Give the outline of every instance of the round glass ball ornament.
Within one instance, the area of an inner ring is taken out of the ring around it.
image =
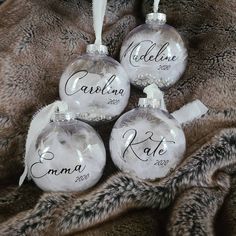
[[[81,121],[75,120],[73,113],[57,113],[55,117],[54,121],[48,124],[42,131],[38,137],[35,145],[31,145],[26,156],[28,172],[29,177],[31,177],[38,187],[45,191],[82,191],[91,187],[96,184],[102,175],[106,160],[106,154],[104,145],[100,137],[91,126]]]
[[[140,99],[139,107],[132,110],[124,114],[118,119],[113,128],[110,139],[110,151],[112,159],[116,166],[121,170],[136,176],[142,179],[153,180],[164,177],[181,161],[185,151],[186,145],[185,135],[180,125],[170,114],[163,110],[159,109],[159,101],[150,99]]]
[[[121,63],[129,75],[132,84],[140,88],[143,88],[150,84],[155,83],[160,89],[164,89],[168,88],[177,82],[185,71],[187,63],[187,58],[188,56],[185,44],[180,35],[175,28],[166,24],[166,15],[162,13],[151,13],[146,15],[146,24],[141,25],[130,32],[124,41],[121,48],[120,57]]]
[[[94,123],[110,121],[120,115],[127,105],[130,94],[130,84],[128,76],[120,63],[107,55],[108,53],[107,47],[103,45],[98,45],[92,44],[87,46],[87,53],[81,56],[67,67],[60,80],[59,91],[61,100],[67,102],[69,109],[75,112],[78,118],[92,124]]]

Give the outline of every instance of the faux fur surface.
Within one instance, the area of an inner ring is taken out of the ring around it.
[[[167,13],[168,23],[178,29],[188,42],[189,60],[187,69],[180,81],[165,93],[165,101],[170,112],[195,99],[199,99],[209,108],[209,112],[202,118],[184,126],[187,141],[187,150],[184,160],[169,176],[156,182],[146,182],[118,172],[112,164],[109,156],[104,176],[96,187],[83,194],[75,193],[43,193],[31,182],[25,184],[18,190],[17,181],[23,170],[23,158],[25,137],[32,114],[39,108],[58,98],[58,81],[65,66],[84,51],[86,45],[94,40],[94,34],[92,29],[91,0],[47,0],[43,1],[31,0],[6,0],[0,7],[0,189],[0,235],[119,235],[123,236],[176,235],[236,235],[236,81],[236,2],[223,0],[201,0],[183,1],[162,0],[160,6],[160,11]],[[104,41],[108,45],[112,55],[117,57],[123,37],[133,28],[144,21],[144,15],[152,9],[152,1],[144,0],[109,0],[105,18]],[[133,109],[142,93],[133,87],[128,109]],[[112,124],[105,127],[97,127],[107,147]]]

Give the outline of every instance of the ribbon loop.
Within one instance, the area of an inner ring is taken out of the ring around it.
[[[107,0],[93,0],[93,22],[95,34],[96,39],[95,42],[96,45],[102,45],[102,30],[105,13],[106,10]]]
[[[158,12],[160,0],[154,0],[154,13],[157,13]]]
[[[55,102],[40,109],[34,116],[30,124],[30,125],[27,136],[25,150],[25,157],[24,161],[25,167],[24,171],[20,178],[19,183],[20,187],[23,183],[28,174],[27,164],[28,154],[31,145],[36,143],[37,139],[37,138],[41,132],[50,122],[55,112],[63,112],[68,111],[68,106],[65,102],[59,101],[55,101]]]
[[[208,109],[200,100],[196,100],[192,102],[187,104],[178,110],[172,113],[171,115],[181,124],[185,124],[190,122],[201,117],[203,115],[207,113]]]

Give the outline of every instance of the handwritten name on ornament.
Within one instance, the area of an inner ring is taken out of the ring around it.
[[[87,70],[79,70],[81,71],[77,71],[70,76],[67,80],[65,84],[65,88],[64,88],[66,96],[72,96],[80,92],[86,94],[96,94],[107,95],[124,96],[125,94],[125,90],[123,89],[115,89],[111,86],[113,85],[116,78],[116,75],[112,75],[108,80],[104,80],[104,85],[102,86],[96,85],[98,86],[79,85],[81,84],[77,82],[81,80],[85,82],[89,73]],[[70,86],[72,82],[73,86]],[[71,87],[73,87],[73,92],[71,88]]]
[[[139,67],[139,62],[146,62],[144,63],[153,62],[157,63],[162,62],[173,62],[177,60],[178,59],[176,55],[170,56],[168,54],[168,48],[170,44],[169,42],[164,43],[159,49],[156,43],[150,40],[144,40],[135,44],[133,40],[125,51],[122,57],[124,57],[129,56],[129,60],[130,64],[134,67]],[[136,50],[140,50],[140,47],[148,47],[144,54],[138,54]]]
[[[52,152],[48,151],[46,152],[40,153],[40,149],[38,152],[39,156],[39,161],[38,161],[34,163],[30,166],[30,172],[33,178],[38,178],[36,179],[42,178],[47,175],[54,175],[56,176],[64,174],[69,175],[73,174],[75,172],[81,173],[85,170],[86,166],[87,165],[76,165],[72,168],[51,169],[43,169],[44,165],[45,162],[53,160],[55,156]],[[39,170],[41,167],[43,171],[39,174]]]
[[[145,162],[149,160],[149,157],[153,156],[154,157],[159,156],[163,156],[167,151],[166,143],[172,144],[175,144],[175,141],[168,140],[167,141],[165,137],[161,138],[161,140],[157,140],[153,139],[154,133],[150,131],[145,132],[146,137],[142,140],[137,141],[138,131],[135,129],[129,129],[123,134],[122,139],[126,139],[128,135],[129,139],[129,141],[123,153],[123,159],[125,162],[126,153],[129,151],[134,154],[135,157],[141,161]]]

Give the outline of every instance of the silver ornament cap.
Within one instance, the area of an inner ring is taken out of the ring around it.
[[[108,47],[104,45],[93,44],[89,44],[88,46],[87,44],[86,52],[88,53],[97,54],[101,54],[108,55]]]
[[[154,21],[159,23],[161,24],[165,24],[166,22],[166,14],[162,13],[158,13],[158,12],[156,13],[152,12],[154,13],[150,13],[146,15],[146,23],[149,23]]]
[[[74,120],[76,119],[76,114],[72,112],[55,112],[54,116],[52,118],[53,122],[60,122]]]
[[[138,107],[149,108],[161,108],[161,100],[159,99],[142,98],[141,98],[139,100]]]
[[[138,107],[151,108],[158,108],[164,110],[166,110],[165,101],[164,103],[163,93],[158,87],[156,84],[152,84],[146,87],[145,87],[143,91],[147,96],[146,98],[140,98],[139,100]]]

